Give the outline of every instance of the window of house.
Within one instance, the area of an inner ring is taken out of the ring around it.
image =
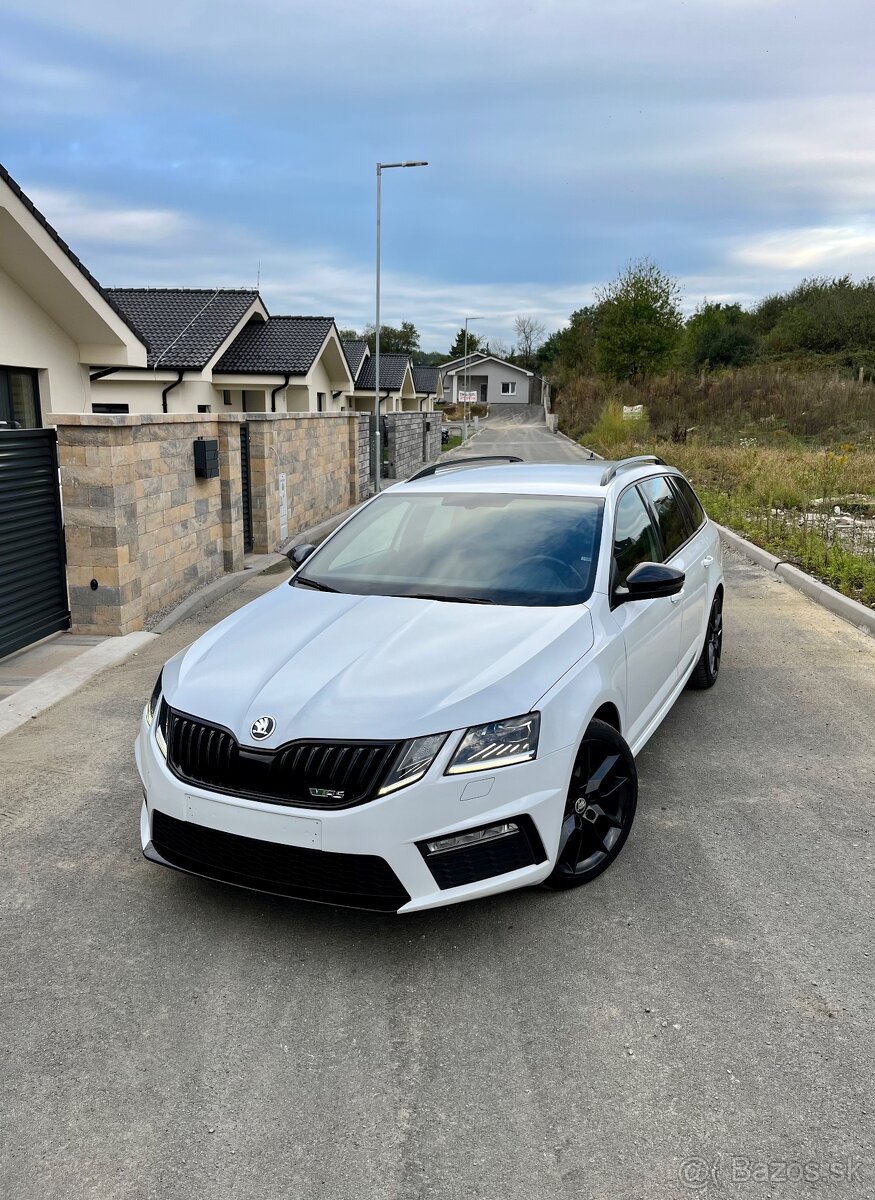
[[[501,395],[516,395],[516,382],[501,382]]]
[[[228,389],[223,389],[223,399],[224,405],[229,406],[232,404],[231,391]]]
[[[96,402],[92,404],[92,412],[95,414],[129,414],[129,405],[125,403],[100,403]]]
[[[317,392],[317,410],[320,414],[326,411],[326,393]]]
[[[9,367],[0,367],[0,428],[38,428],[42,425],[37,376],[37,371],[28,369]]]

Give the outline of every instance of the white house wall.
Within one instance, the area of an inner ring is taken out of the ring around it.
[[[479,385],[484,379],[487,383],[487,404],[513,403],[520,404],[529,402],[530,376],[512,365],[494,361],[474,363],[469,371],[470,390],[477,390],[479,399]],[[460,371],[457,375],[452,376],[453,382],[452,395],[455,402],[459,392],[464,389],[464,372]],[[516,395],[501,395],[501,382],[511,382],[516,384]]]
[[[0,364],[37,370],[41,412],[45,424],[50,412],[82,413],[90,410],[89,400],[88,370],[79,363],[79,347],[29,295],[5,272],[0,269]]]

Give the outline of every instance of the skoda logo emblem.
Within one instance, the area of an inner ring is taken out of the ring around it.
[[[272,716],[266,715],[258,718],[254,721],[251,727],[251,735],[254,740],[263,740],[269,737],[273,732],[276,726],[276,722]]]

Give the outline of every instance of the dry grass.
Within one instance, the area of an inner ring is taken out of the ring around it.
[[[564,387],[554,403],[563,431],[576,439],[593,429],[607,401],[630,406],[644,403],[654,435],[659,439],[722,443],[743,436],[756,438],[759,443],[778,445],[795,442],[833,446],[846,442],[875,449],[875,386],[870,382],[858,383],[823,374],[791,374],[773,366],[722,372],[701,378],[684,375],[668,376],[637,385],[615,383],[597,378],[577,377]]]
[[[692,482],[711,516],[773,553],[795,563],[855,599],[875,608],[875,524],[870,519],[838,529],[831,513],[835,504],[863,519],[875,517],[875,450],[847,448],[837,452],[796,446],[784,449],[739,443],[732,445],[679,444],[643,437],[626,424],[627,437],[602,443],[594,436],[599,422],[583,443],[611,457],[652,452],[681,469]],[[616,421],[606,423],[609,430],[616,428]]]

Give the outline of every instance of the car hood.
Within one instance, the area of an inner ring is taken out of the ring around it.
[[[566,670],[593,646],[593,625],[586,606],[539,608],[473,605],[407,598],[323,593],[283,584],[225,619],[167,664],[164,675],[164,695],[173,708],[232,729],[241,741],[270,748],[298,738],[399,739],[456,729],[528,712]],[[254,744],[249,729],[256,719],[269,714],[277,723],[271,737]]]

